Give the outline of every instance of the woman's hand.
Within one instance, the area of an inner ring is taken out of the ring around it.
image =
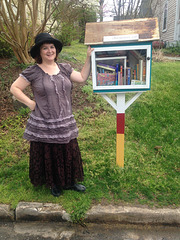
[[[91,48],[90,45],[87,50],[87,55],[85,63],[82,70],[80,71],[82,72],[78,72],[74,70],[73,71],[71,74],[70,79],[75,82],[81,83],[86,81],[88,79],[90,72],[90,68],[91,54],[94,49],[95,48]]]
[[[94,52],[94,48],[92,48],[89,46],[88,45],[87,53],[87,57],[90,57],[92,52],[93,50]]]
[[[31,101],[29,104],[29,109],[30,107],[31,111],[35,110],[36,104],[36,102],[32,100]]]

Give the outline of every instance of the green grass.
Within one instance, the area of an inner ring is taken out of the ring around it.
[[[66,211],[70,213],[73,221],[76,222],[83,221],[84,215],[91,205],[97,203],[132,204],[132,205],[145,204],[149,206],[164,207],[175,207],[179,206],[180,200],[179,190],[180,184],[179,174],[180,170],[179,124],[180,120],[179,109],[179,99],[180,85],[179,81],[180,71],[180,62],[170,62],[166,63],[153,63],[152,68],[152,90],[144,93],[126,110],[124,164],[124,168],[119,168],[116,164],[116,112],[99,96],[92,93],[92,86],[90,80],[87,85],[81,89],[89,96],[89,102],[94,102],[97,107],[93,110],[90,106],[81,111],[75,112],[75,116],[79,129],[79,143],[84,164],[85,179],[84,183],[88,190],[83,194],[71,191],[65,191],[63,195],[58,198],[51,196],[50,191],[44,187],[33,187],[30,182],[28,174],[29,145],[22,137],[27,118],[27,114],[26,110],[22,109],[17,116],[6,119],[1,123],[0,150],[0,193],[1,191],[0,203],[4,203],[11,204],[12,208],[15,208],[19,201],[30,201],[49,202],[61,204]],[[66,53],[72,56],[71,48],[69,47]],[[84,51],[86,47],[82,45]]]
[[[73,41],[71,44],[71,46],[67,46],[63,47],[61,54],[60,52],[60,57],[61,59],[69,61],[74,62],[76,63],[77,61],[81,63],[84,63],[86,58],[86,54],[87,46],[86,46],[82,44],[77,42],[78,41]]]

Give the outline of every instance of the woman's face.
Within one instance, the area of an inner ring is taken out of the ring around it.
[[[40,55],[42,59],[42,63],[44,61],[54,61],[54,60],[56,57],[56,49],[53,43],[44,43],[40,48]]]

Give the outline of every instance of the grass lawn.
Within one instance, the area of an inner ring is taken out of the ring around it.
[[[99,96],[92,93],[92,84],[90,80],[81,90],[87,94],[87,98],[91,104],[93,100],[96,104],[95,110],[91,108],[91,105],[74,113],[79,129],[79,143],[84,163],[85,180],[84,183],[88,190],[83,194],[71,191],[65,191],[63,195],[58,198],[54,198],[50,193],[49,189],[42,187],[34,188],[31,184],[28,177],[29,145],[22,137],[28,113],[28,109],[21,109],[16,117],[10,117],[1,122],[0,130],[0,203],[11,204],[12,208],[15,208],[19,201],[34,201],[58,203],[63,206],[65,210],[71,214],[72,220],[77,221],[83,220],[84,215],[91,205],[97,203],[130,204],[134,205],[141,204],[145,204],[149,206],[164,207],[177,207],[180,203],[180,159],[179,128],[180,116],[179,112],[180,72],[180,62],[156,62],[152,64],[152,86],[151,91],[144,93],[126,110],[125,133],[125,164],[123,170],[116,165],[116,112]],[[76,61],[75,58],[79,61],[83,62],[86,56],[86,47],[80,44],[74,44],[70,47],[63,48],[62,57],[69,60]],[[101,109],[101,113],[97,114],[98,109]],[[82,51],[82,55],[78,54]]]

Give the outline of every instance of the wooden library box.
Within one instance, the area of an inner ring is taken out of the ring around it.
[[[152,42],[155,40],[159,40],[159,31],[157,18],[144,18],[140,19],[126,20],[119,21],[86,23],[85,44],[91,46],[94,50],[91,55],[93,88],[93,91],[97,93],[112,93],[129,92],[133,91],[137,92],[150,90],[151,86],[151,74],[152,52]]]

